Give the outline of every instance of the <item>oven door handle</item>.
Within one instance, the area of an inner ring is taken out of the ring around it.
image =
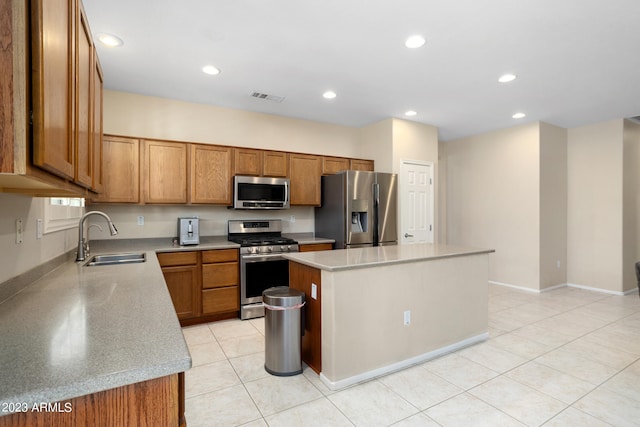
[[[280,258],[285,261],[285,258],[283,258],[281,253],[277,253],[275,254],[249,254],[251,255],[246,254],[241,256],[242,261],[247,262],[254,262],[269,261],[271,257],[272,258]]]

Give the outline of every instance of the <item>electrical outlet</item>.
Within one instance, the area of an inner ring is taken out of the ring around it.
[[[560,260],[557,260],[556,267],[558,269],[560,269],[561,264]]]
[[[314,283],[312,283],[311,288],[311,298],[317,300],[317,285]]]
[[[17,219],[15,224],[16,230],[15,228],[16,236],[16,244],[20,244],[23,243],[23,235],[24,231],[23,226],[23,220],[21,219]]]
[[[36,239],[42,239],[43,235],[43,219],[37,219],[36,222]]]
[[[411,321],[411,312],[410,310],[406,310],[405,312],[404,310],[404,325],[406,326],[410,325]]]
[[[295,215],[290,215],[289,221],[292,223],[295,223],[296,221]]]
[[[144,224],[144,216],[141,215],[137,217],[137,223],[139,226],[143,226]]]

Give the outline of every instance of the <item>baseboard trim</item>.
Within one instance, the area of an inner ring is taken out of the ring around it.
[[[399,362],[369,371],[337,381],[331,381],[321,372],[319,376],[322,382],[332,391],[339,390],[358,383],[365,381],[415,365],[458,350],[486,340],[490,337],[487,332],[455,343]]]
[[[489,280],[489,283],[495,285],[507,287],[519,290],[538,294],[548,292],[557,289],[567,287],[580,289],[589,291],[602,293],[610,295],[624,296],[638,292],[638,288],[633,288],[629,290],[623,292],[619,291],[615,291],[599,288],[576,284],[568,283],[560,284],[550,287],[539,290],[537,289],[533,289],[511,284],[494,281]]]

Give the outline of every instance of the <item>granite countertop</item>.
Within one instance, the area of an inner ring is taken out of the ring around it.
[[[25,403],[54,402],[185,371],[191,368],[191,358],[156,256],[153,251],[146,251],[147,261],[143,263],[87,267],[69,260],[0,304],[0,334],[2,341],[0,348],[0,402]],[[127,246],[128,251],[139,251],[136,247]]]
[[[420,244],[400,245],[343,249],[339,250],[283,254],[284,258],[326,271],[335,271],[364,268],[393,264],[430,260],[494,252],[493,249],[472,248],[449,245],[424,243]]]

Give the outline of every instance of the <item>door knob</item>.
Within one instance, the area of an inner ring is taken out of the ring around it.
[[[404,235],[405,238],[414,237],[413,235],[406,233]]]

